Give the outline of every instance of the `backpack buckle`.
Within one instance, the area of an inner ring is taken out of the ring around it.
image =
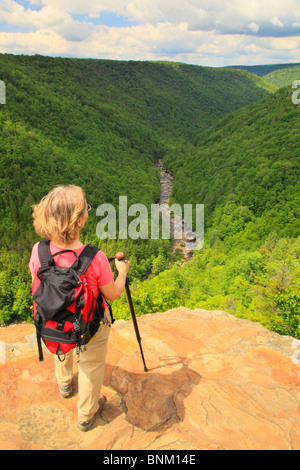
[[[77,319],[76,319],[73,324],[74,331],[76,334],[77,335],[81,333],[82,333],[82,329],[80,324]]]

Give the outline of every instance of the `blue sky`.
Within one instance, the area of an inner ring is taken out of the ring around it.
[[[130,20],[119,14],[117,14],[111,11],[101,11],[101,17],[97,18],[89,17],[88,13],[82,14],[71,13],[71,16],[77,21],[82,23],[86,21],[92,22],[95,25],[104,25],[110,27],[130,27],[134,25],[138,25],[138,23],[134,21]],[[0,32],[14,32],[30,30],[35,30],[32,28],[23,28],[19,26],[5,22],[0,20]],[[42,8],[41,4],[36,4],[32,3],[28,0],[17,0],[14,2],[24,7],[25,10],[40,11]],[[0,0],[0,7],[3,2]]]
[[[116,13],[109,11],[102,11],[100,18],[90,18],[86,15],[78,14],[73,14],[72,17],[76,20],[83,22],[85,21],[89,21],[96,25],[104,25],[110,27],[131,27],[135,25],[137,26],[139,22],[132,21],[128,19],[121,15],[117,15]]]
[[[53,56],[106,58],[124,60],[167,60],[212,66],[220,66],[242,64],[258,64],[299,62],[300,52],[300,0],[224,0],[113,0],[0,0],[0,52],[19,54],[40,54]]]

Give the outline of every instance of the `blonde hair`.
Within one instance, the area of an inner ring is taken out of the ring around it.
[[[76,239],[78,235],[78,227],[76,224],[79,219],[83,217],[87,206],[85,194],[82,188],[74,185],[58,186],[53,189],[37,204],[32,206],[33,210],[33,225],[36,232],[41,238],[49,239],[55,241],[65,244],[70,243]]]

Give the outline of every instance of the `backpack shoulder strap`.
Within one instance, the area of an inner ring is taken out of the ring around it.
[[[98,248],[90,244],[86,245],[79,257],[79,266],[77,270],[78,274],[80,275],[84,274],[93,260],[99,250]]]
[[[43,241],[39,242],[38,248],[38,252],[39,258],[41,265],[41,267],[47,267],[52,264],[54,263],[53,258],[50,251],[50,240],[41,240]]]
[[[72,250],[65,250],[55,254],[60,254],[60,253],[72,251],[77,259],[76,260],[72,267],[80,274],[78,275],[84,274],[93,260],[95,256],[99,250],[98,248],[90,244],[85,246],[78,259],[76,255]],[[56,265],[50,251],[50,240],[42,240],[39,244],[38,249],[38,253],[41,265],[41,267],[47,267],[51,265]]]

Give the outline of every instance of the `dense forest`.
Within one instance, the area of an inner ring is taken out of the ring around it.
[[[299,131],[299,109],[292,105],[287,88],[269,96],[276,89],[265,81],[245,71],[229,69],[216,69],[173,63],[70,59],[0,54],[0,78],[6,84],[6,105],[0,105],[0,227],[1,237],[0,260],[0,324],[5,325],[13,321],[30,320],[31,297],[28,264],[31,247],[38,239],[32,228],[31,205],[37,202],[55,185],[73,183],[82,186],[93,209],[81,241],[95,243],[109,256],[120,250],[126,253],[131,262],[130,278],[137,314],[148,313],[181,305],[211,309],[222,308],[236,315],[257,320],[282,333],[297,335],[299,312],[299,245],[298,241],[299,169],[296,157]],[[205,204],[205,248],[194,255],[194,259],[180,269],[180,253],[172,254],[169,240],[98,240],[96,209],[100,203],[113,203],[117,209],[119,195],[127,195],[129,204],[138,202],[149,206],[158,200],[160,191],[159,174],[152,166],[159,157],[176,176],[173,195],[173,202]],[[115,316],[126,318],[129,312],[124,294],[114,305]]]
[[[300,127],[300,108],[292,104],[291,91],[288,86],[259,102],[241,109],[227,116],[199,136],[197,144],[182,150],[181,154],[174,152],[164,157],[164,165],[176,174],[173,192],[173,202],[183,203],[201,202],[205,204],[205,244],[203,249],[195,254],[193,259],[179,270],[174,267],[137,287],[135,301],[143,312],[149,311],[149,304],[153,304],[152,311],[161,310],[180,304],[191,308],[222,309],[239,317],[259,321],[269,328],[280,333],[299,337],[300,301],[300,239],[299,235],[300,181],[299,143]],[[162,292],[161,296],[153,296],[151,292]]]
[[[300,74],[300,65],[292,67],[290,67],[277,70],[276,70],[268,74],[263,77],[265,81],[279,88],[290,85],[296,80],[299,80]]]

